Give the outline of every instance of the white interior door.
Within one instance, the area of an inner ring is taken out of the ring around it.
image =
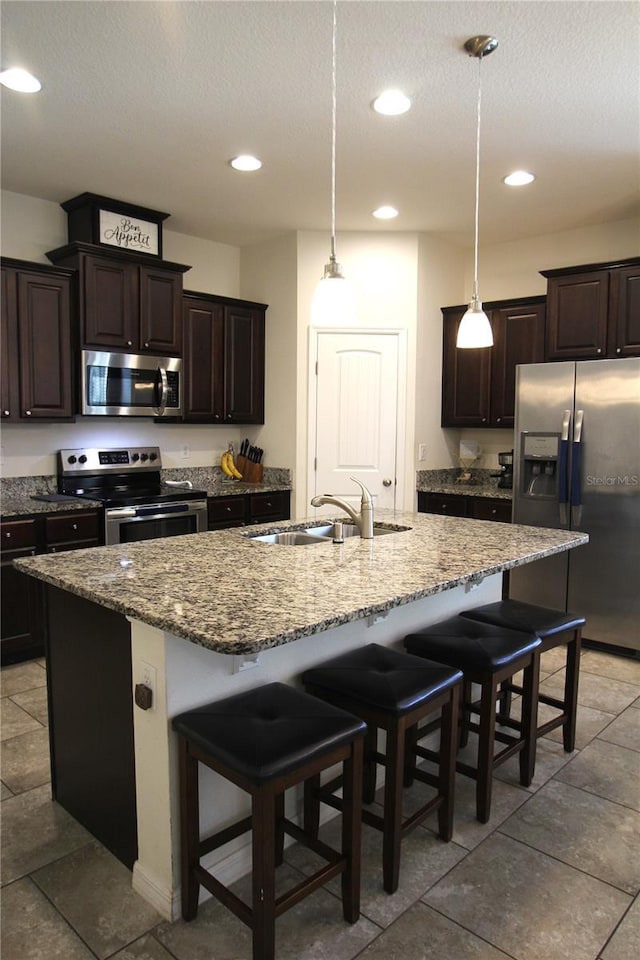
[[[310,495],[328,493],[339,496],[358,506],[361,492],[349,477],[356,477],[372,491],[377,508],[396,508],[399,423],[399,368],[402,354],[399,331],[380,332],[332,331],[317,330],[316,335],[315,447]],[[335,514],[335,507],[326,507],[321,512]]]

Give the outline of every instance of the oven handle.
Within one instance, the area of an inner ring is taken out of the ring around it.
[[[168,399],[169,390],[167,373],[164,368],[159,366],[158,370],[162,384],[162,392],[159,407],[154,411],[157,416],[163,416],[165,412]]]

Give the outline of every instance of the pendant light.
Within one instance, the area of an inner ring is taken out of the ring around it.
[[[337,89],[336,52],[337,22],[337,0],[333,0],[332,49],[332,134],[331,157],[331,241],[329,262],[325,265],[323,278],[318,283],[313,300],[311,322],[313,326],[351,326],[355,321],[355,301],[351,286],[342,273],[342,266],[336,260],[336,123]]]
[[[495,38],[487,36],[476,36],[466,41],[464,48],[469,55],[478,59],[477,119],[476,134],[476,169],[475,194],[474,274],[472,296],[466,312],[461,319],[458,329],[456,347],[461,348],[474,348],[489,347],[493,345],[493,336],[491,326],[478,295],[478,259],[479,201],[480,151],[481,112],[481,69],[482,59],[496,49],[498,42]]]

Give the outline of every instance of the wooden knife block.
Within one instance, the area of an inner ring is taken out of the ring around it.
[[[263,464],[253,462],[241,455],[236,455],[235,460],[237,468],[242,475],[243,482],[252,483],[261,483],[263,479]]]

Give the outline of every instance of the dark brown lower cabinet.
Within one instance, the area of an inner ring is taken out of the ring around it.
[[[0,525],[1,598],[0,621],[0,660],[3,665],[43,656],[45,651],[45,626],[42,600],[43,588],[39,581],[16,570],[12,565],[15,559],[46,552],[51,553],[101,545],[104,541],[101,516],[98,511],[90,510],[3,521]]]
[[[511,519],[512,504],[510,500],[499,498],[477,497],[467,495],[445,494],[418,492],[418,512],[428,513],[510,523]]]
[[[208,530],[214,530],[280,520],[286,520],[290,518],[290,490],[272,492],[209,498],[208,503]]]

